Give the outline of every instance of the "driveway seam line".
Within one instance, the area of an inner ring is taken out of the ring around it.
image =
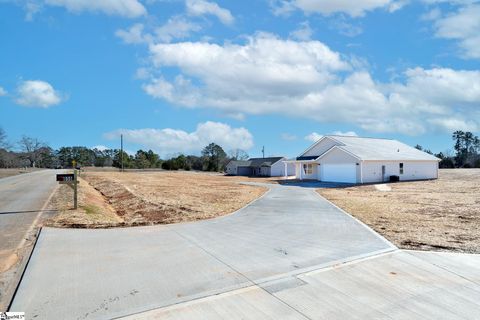
[[[251,279],[235,268],[222,260],[201,246],[195,243],[189,239],[184,236],[176,230],[171,230],[173,231],[178,235],[190,243],[196,246],[215,259],[226,266],[240,275],[255,286],[259,288],[271,296],[275,299],[279,301],[283,304],[295,311],[299,314],[306,319],[313,320],[302,312],[281,299],[273,294],[269,292],[258,283],[255,281]]]

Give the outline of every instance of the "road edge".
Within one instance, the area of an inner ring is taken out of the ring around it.
[[[14,273],[11,284],[6,289],[4,296],[6,297],[5,300],[6,311],[10,311],[10,309],[18,289],[25,273],[34,250],[42,229],[41,225],[38,229],[34,234],[33,245],[29,246],[25,246],[28,236],[32,234],[35,229],[42,214],[45,210],[53,196],[58,190],[58,184],[52,191],[37,215],[34,221],[30,227],[25,234],[24,238],[19,244],[16,249],[17,252],[23,248],[26,248],[25,252],[22,257],[20,262],[17,266],[17,270]]]

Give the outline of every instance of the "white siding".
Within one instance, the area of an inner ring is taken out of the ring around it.
[[[333,149],[323,157],[319,159],[320,167],[324,166],[326,164],[355,164],[361,162],[351,155],[339,149]],[[356,166],[356,182],[360,182],[360,170],[359,166]],[[321,169],[318,178],[321,181],[325,181],[323,175],[323,169]]]
[[[272,177],[280,176],[284,176],[284,164],[282,160],[278,161],[271,166],[271,172],[270,172]]]
[[[231,162],[229,163],[228,163],[225,169],[226,174],[232,175],[236,175],[237,173],[237,166],[235,165]]]
[[[329,138],[324,138],[321,142],[314,146],[314,147],[303,154],[300,156],[319,156],[332,147],[339,144],[339,143]]]
[[[369,161],[365,161],[362,163],[363,183],[382,182],[382,165],[385,165],[385,172],[384,181],[388,181],[390,175],[396,175],[400,177],[400,180],[410,180],[433,179],[437,178],[438,170],[438,161]],[[400,168],[399,164],[402,162],[404,165],[404,173],[400,175]]]

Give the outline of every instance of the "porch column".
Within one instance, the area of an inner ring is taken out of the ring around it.
[[[285,171],[284,174],[286,180],[288,177],[288,169],[287,164],[288,163],[284,162],[284,167]]]
[[[300,180],[303,180],[303,163],[300,162]]]

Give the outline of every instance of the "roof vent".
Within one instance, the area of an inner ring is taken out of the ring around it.
[[[401,150],[397,149],[397,153],[398,152]]]

